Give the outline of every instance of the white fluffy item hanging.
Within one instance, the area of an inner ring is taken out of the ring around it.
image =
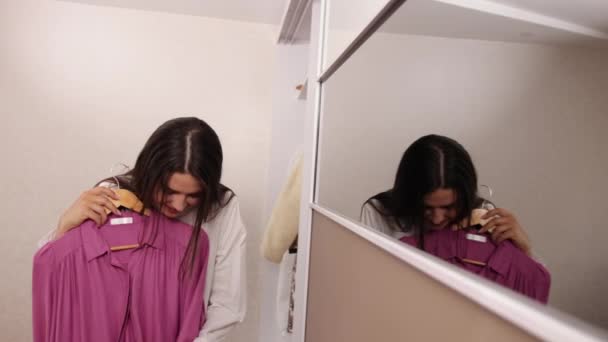
[[[268,260],[275,263],[280,263],[284,255],[296,239],[298,234],[300,204],[302,169],[302,157],[298,156],[278,197],[270,217],[269,222],[265,230],[261,246],[261,254]]]

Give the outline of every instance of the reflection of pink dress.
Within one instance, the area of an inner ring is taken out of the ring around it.
[[[505,241],[497,245],[487,236],[487,242],[483,242],[467,239],[467,232],[462,230],[454,231],[450,229],[429,232],[424,236],[425,251],[453,264],[468,270],[543,303],[547,303],[548,299],[551,280],[548,270],[518,248],[510,241]],[[413,246],[417,245],[415,236],[405,236],[400,240]],[[473,260],[483,262],[487,266],[480,266],[464,262],[463,259]]]

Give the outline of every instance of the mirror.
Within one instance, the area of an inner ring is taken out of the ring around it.
[[[548,304],[598,326],[608,329],[608,296],[604,294],[608,281],[608,228],[604,213],[608,212],[608,204],[603,195],[608,193],[608,154],[605,149],[608,145],[608,55],[607,44],[595,34],[586,34],[428,0],[406,1],[323,85],[316,200],[319,204],[354,220],[360,220],[363,205],[370,197],[393,188],[399,163],[405,150],[417,139],[429,134],[446,136],[460,143],[469,153],[477,172],[478,185],[485,184],[493,188],[492,196],[480,189],[480,195],[499,207],[509,210],[529,236],[534,260],[548,269],[552,277]],[[392,238],[401,238],[398,234],[387,234]]]
[[[361,33],[367,24],[382,10],[389,0],[326,0],[326,33],[325,38],[324,69],[330,66],[348,45],[354,40],[357,35]]]

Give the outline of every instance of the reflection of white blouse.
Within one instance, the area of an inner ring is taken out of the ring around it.
[[[206,321],[199,335],[195,342],[213,342],[223,340],[228,332],[238,323],[243,321],[246,310],[246,273],[245,264],[246,231],[241,218],[238,200],[235,196],[226,206],[218,212],[216,217],[207,222],[203,223],[203,228],[207,233],[210,241],[209,260],[205,287]],[[192,226],[195,220],[195,211],[179,219]],[[39,241],[39,247],[45,244],[56,234],[53,230]]]
[[[405,236],[409,236],[413,235],[413,232],[402,232],[399,227],[397,227],[395,223],[391,222],[385,217],[380,214],[374,207],[371,203],[368,202],[363,205],[361,213],[360,221],[364,224],[382,233],[394,238],[399,239]],[[381,208],[383,207],[381,203],[375,199],[370,200],[376,207]]]

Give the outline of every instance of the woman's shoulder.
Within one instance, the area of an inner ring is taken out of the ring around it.
[[[374,229],[390,236],[394,236],[394,233],[398,231],[397,227],[393,224],[387,215],[383,214],[384,208],[382,204],[379,200],[373,198],[366,201],[362,208],[360,221],[364,224]]]
[[[385,211],[385,207],[383,206],[382,202],[377,199],[373,198],[371,198],[364,202],[364,203],[361,210],[361,214],[362,218],[365,216],[373,216],[375,217],[380,216],[384,216]]]
[[[209,230],[219,226],[222,229],[234,227],[235,229],[243,226],[241,217],[239,200],[235,193],[231,191],[227,191],[214,209],[209,219],[202,224]],[[185,217],[184,221],[193,225],[195,215],[188,215],[192,217]]]
[[[59,264],[68,257],[74,254],[82,251],[83,246],[82,231],[87,229],[92,230],[96,230],[93,220],[87,220],[87,221],[65,233],[59,238],[49,241],[36,252],[34,256],[34,264],[46,264],[49,268]]]
[[[203,227],[209,235],[211,240],[218,240],[220,245],[231,245],[235,240],[243,239],[247,234],[243,220],[241,216],[239,200],[235,194],[231,193],[232,194],[225,194],[223,200],[212,217],[207,221],[203,223]]]
[[[235,193],[231,190],[228,190],[223,196],[216,207],[211,220],[214,220],[223,217],[238,215],[240,215],[240,206],[239,199]]]
[[[382,202],[375,198],[370,198],[364,203],[363,207],[366,208],[371,209],[375,209],[376,211],[383,210],[384,208],[382,204]]]

